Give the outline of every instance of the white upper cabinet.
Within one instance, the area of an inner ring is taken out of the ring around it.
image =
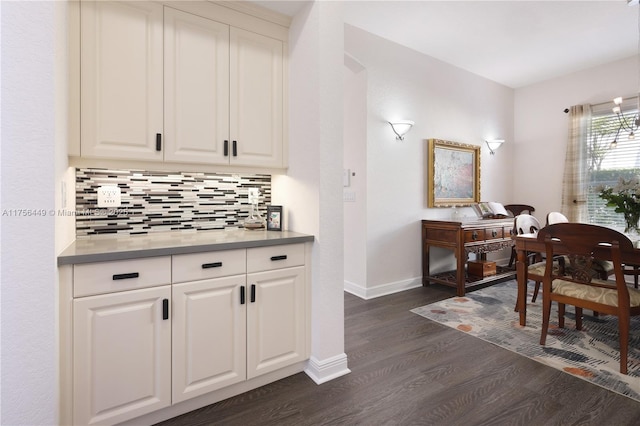
[[[157,3],[145,2],[101,2],[81,2],[81,152],[81,156],[149,160],[162,160],[162,151],[156,151],[156,134],[163,134],[163,95],[162,91],[163,77],[163,6]]]
[[[224,164],[229,162],[224,151],[224,141],[229,139],[229,26],[207,19],[177,10],[165,8],[165,77],[165,121],[166,143],[165,160],[183,162]]]
[[[270,34],[269,25],[261,20],[254,33],[250,23],[257,18],[239,18],[237,13],[230,15],[221,6],[206,2],[195,6],[184,3],[188,11],[175,9],[181,5],[173,2],[171,7],[155,2],[129,2],[87,1],[80,4],[80,157],[129,160],[158,161],[169,163],[242,166],[266,168],[283,168],[287,166],[285,153],[287,148],[285,105],[285,41],[258,32],[264,30]]]
[[[231,28],[231,59],[230,63],[231,89],[231,130],[232,150],[231,163],[241,165],[254,165],[268,167],[282,167],[283,113],[283,45],[280,41],[251,32],[235,28]]]

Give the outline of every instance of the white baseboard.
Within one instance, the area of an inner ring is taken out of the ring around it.
[[[327,382],[336,378],[351,373],[347,366],[347,355],[343,352],[342,354],[320,361],[312,355],[309,361],[306,369],[305,372],[317,385]]]
[[[366,300],[391,294],[422,286],[422,277],[421,277],[389,283],[370,288],[366,288],[351,282],[344,280],[344,291],[352,294]]]

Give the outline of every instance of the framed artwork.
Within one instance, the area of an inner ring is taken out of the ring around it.
[[[480,201],[480,146],[453,142],[436,139],[428,139],[428,207],[438,207],[469,206]]]
[[[282,231],[282,206],[269,205],[267,208],[267,230]]]

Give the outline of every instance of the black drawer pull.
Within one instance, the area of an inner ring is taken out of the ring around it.
[[[273,256],[269,259],[271,259],[271,261],[285,260],[287,259],[287,255],[281,255],[277,256]]]
[[[162,135],[159,133],[157,133],[156,136],[156,151],[161,151],[162,149]]]
[[[245,286],[241,286],[240,289],[240,302],[241,304],[245,304]]]
[[[169,300],[167,299],[163,299],[163,320],[168,320],[169,318]]]
[[[222,262],[216,262],[212,263],[208,263],[202,264],[202,269],[204,269],[220,267],[222,266]]]
[[[229,142],[228,140],[224,140],[224,143],[223,154],[225,157],[229,155]]]
[[[237,157],[237,141],[234,140],[232,143],[232,153],[233,157]]]
[[[251,289],[250,302],[253,303],[254,303],[256,299],[256,285],[254,284],[251,285]]]
[[[127,279],[138,278],[139,277],[139,273],[137,272],[133,272],[135,273],[114,274],[112,278],[114,280],[120,280]]]

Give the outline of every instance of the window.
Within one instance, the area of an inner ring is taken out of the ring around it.
[[[589,223],[606,226],[621,230],[625,229],[625,222],[623,214],[614,212],[614,207],[606,207],[606,201],[600,198],[596,189],[602,185],[615,186],[620,178],[627,180],[634,176],[640,175],[640,134],[635,138],[629,138],[629,130],[624,128],[620,129],[620,122],[617,116],[612,111],[612,103],[593,105],[592,110],[591,127],[587,143],[588,174],[587,172],[588,186],[587,209]],[[625,100],[622,105],[622,109],[626,117],[632,117],[638,113],[637,98]],[[617,142],[613,148],[612,144],[615,139]]]

